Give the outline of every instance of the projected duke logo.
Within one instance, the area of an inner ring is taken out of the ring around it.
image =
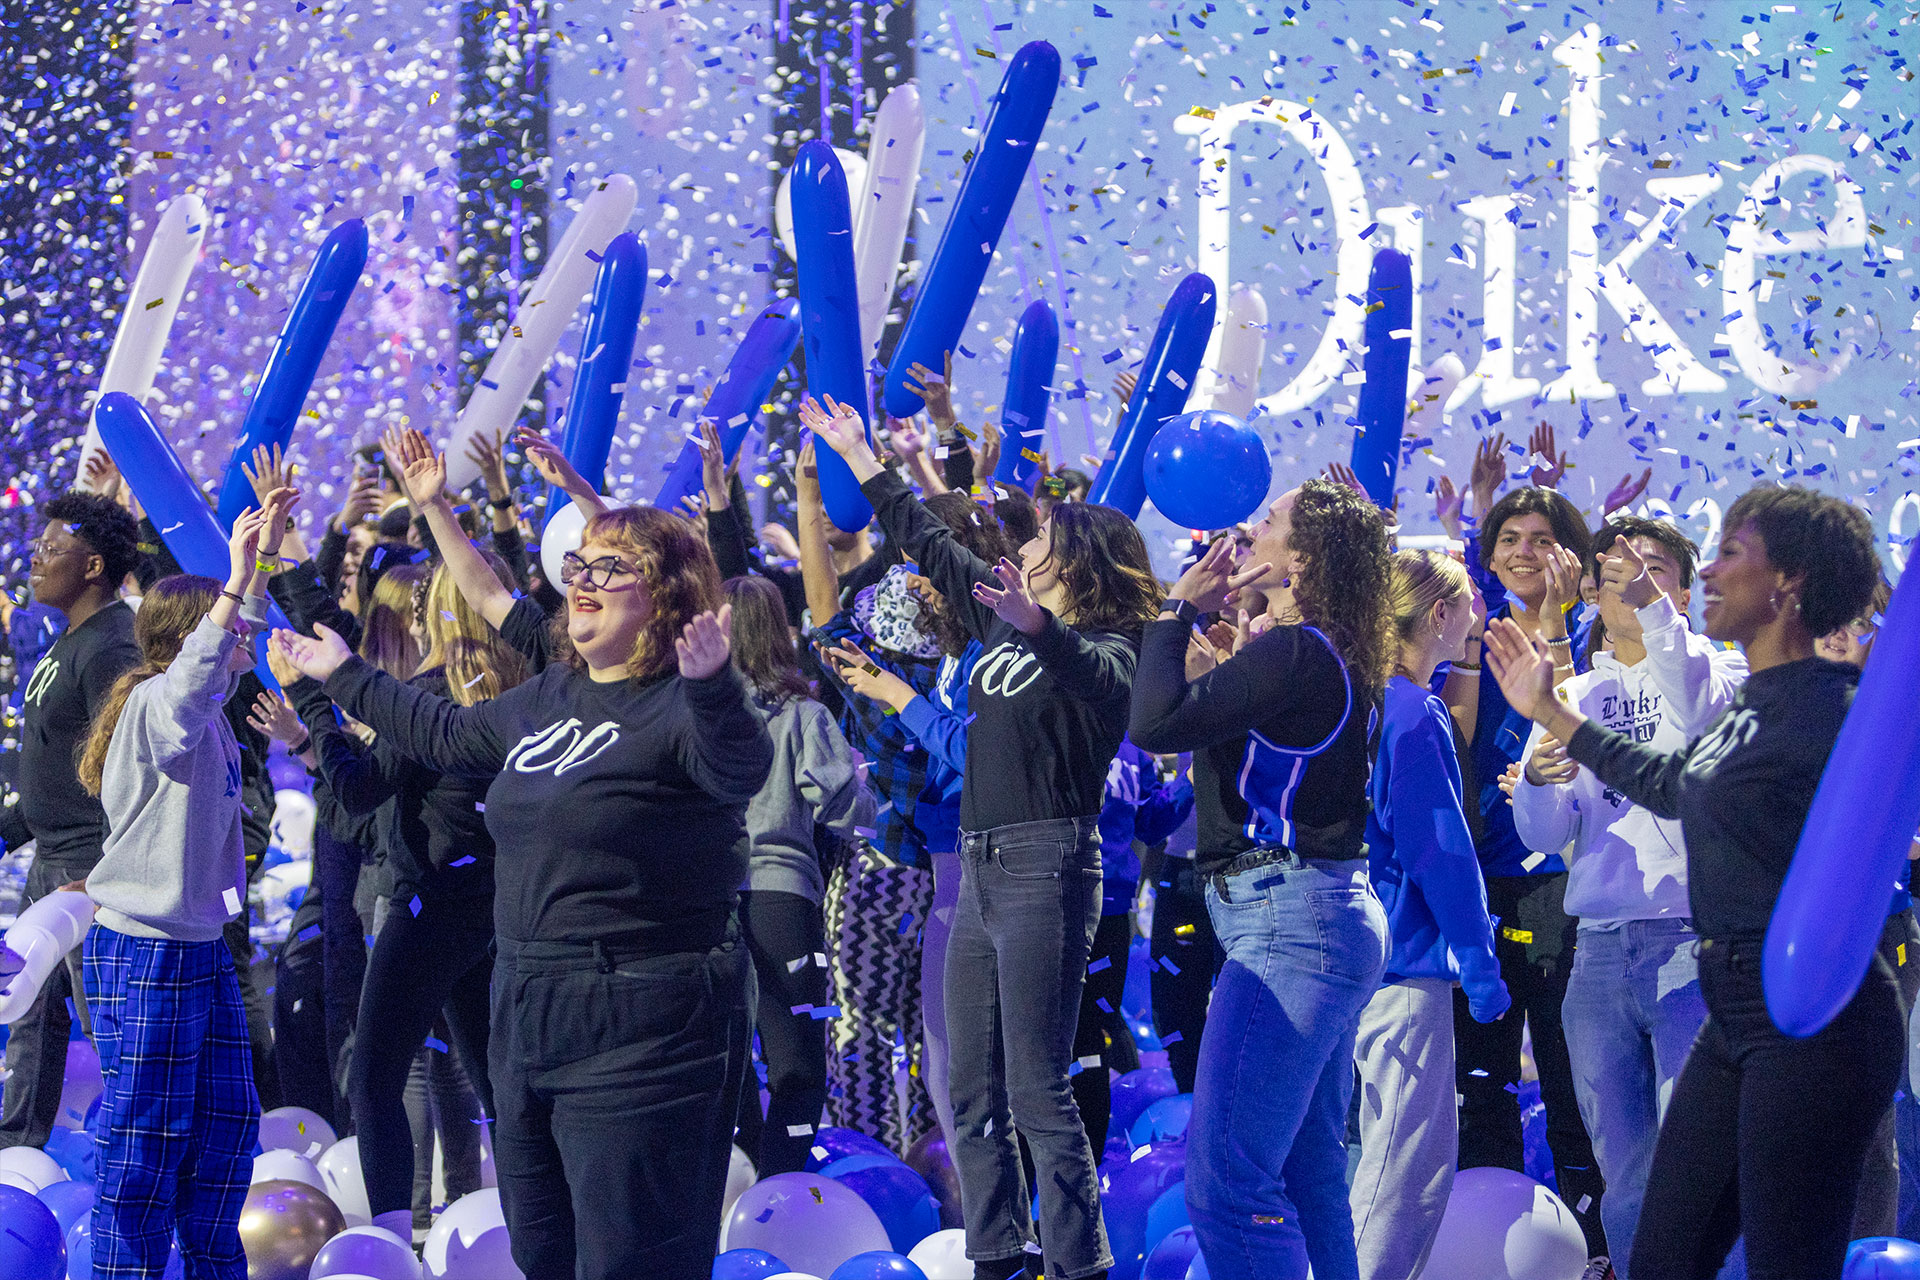
[[[1703,363],[1633,278],[1634,265],[1659,242],[1668,246],[1694,206],[1723,186],[1720,173],[1649,178],[1642,185],[1659,206],[1651,218],[1629,215],[1641,228],[1625,249],[1603,262],[1596,227],[1603,222],[1601,179],[1607,148],[1600,132],[1604,39],[1599,25],[1590,24],[1552,50],[1555,61],[1567,70],[1566,229],[1564,371],[1548,385],[1514,371],[1516,239],[1522,209],[1535,199],[1521,191],[1474,197],[1456,204],[1458,214],[1482,228],[1483,346],[1477,363],[1443,407],[1450,413],[1477,396],[1490,408],[1533,395],[1563,403],[1618,395],[1599,367],[1601,303],[1618,315],[1656,373],[1640,383],[1639,393],[1651,397],[1726,391],[1727,379]],[[1199,137],[1198,264],[1224,291],[1235,283],[1229,258],[1236,129],[1247,123],[1279,127],[1308,154],[1328,187],[1338,244],[1332,307],[1318,346],[1290,383],[1259,402],[1267,414],[1282,415],[1308,408],[1341,379],[1364,346],[1365,298],[1373,253],[1388,244],[1411,257],[1415,281],[1422,281],[1425,212],[1415,205],[1370,210],[1360,169],[1340,132],[1308,104],[1268,97],[1179,116],[1175,128]],[[1760,311],[1771,289],[1755,287],[1759,260],[1865,245],[1868,228],[1860,189],[1836,158],[1800,153],[1769,165],[1743,188],[1719,264],[1721,329],[1710,356],[1731,356],[1754,386],[1783,397],[1802,396],[1839,375],[1852,355],[1844,343],[1824,361],[1767,346]],[[1815,218],[1818,231],[1779,230],[1783,183],[1804,175],[1831,181],[1834,207]],[[1221,309],[1202,374],[1210,381],[1219,364],[1228,308]],[[1421,296],[1415,292],[1411,336],[1413,377],[1421,374]]]
[[[506,767],[518,773],[552,772],[556,777],[587,763],[614,745],[620,738],[620,726],[614,722],[603,722],[589,730],[583,730],[582,722],[576,718],[570,718],[521,738],[507,758]]]

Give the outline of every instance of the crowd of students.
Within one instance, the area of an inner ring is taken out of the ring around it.
[[[60,1091],[69,1007],[86,1017],[104,1068],[95,1259],[100,1276],[159,1276],[175,1233],[195,1275],[242,1275],[237,1219],[260,1107],[296,1102],[356,1133],[373,1221],[409,1239],[425,1222],[430,1144],[438,1132],[451,1195],[478,1185],[478,1121],[489,1125],[515,1261],[530,1279],[708,1275],[733,1144],[765,1175],[802,1169],[818,1125],[855,1127],[901,1154],[937,1131],[952,1154],[976,1276],[1102,1277],[1113,1262],[1099,1206],[1111,1073],[1139,1062],[1118,1006],[1136,905],[1152,904],[1155,1016],[1177,1084],[1193,1093],[1186,1200],[1214,1277],[1411,1280],[1427,1259],[1458,1167],[1522,1167],[1522,1056],[1537,1065],[1558,1189],[1585,1231],[1595,1276],[1837,1278],[1846,1243],[1917,1212],[1892,1113],[1920,935],[1899,885],[1876,967],[1834,1024],[1804,1041],[1774,1030],[1759,987],[1759,944],[1887,596],[1869,525],[1851,505],[1799,488],[1758,487],[1734,504],[1710,560],[1673,524],[1623,513],[1646,479],[1614,491],[1597,527],[1553,486],[1558,459],[1507,493],[1505,440],[1486,441],[1465,490],[1439,486],[1440,516],[1462,551],[1395,551],[1395,520],[1339,475],[1291,486],[1251,525],[1202,540],[1170,588],[1126,515],[1082,501],[1084,476],[1052,471],[1035,496],[992,480],[993,450],[954,420],[945,377],[917,369],[932,425],[890,422],[881,458],[851,408],[807,401],[794,526],[753,529],[742,487],[705,425],[703,491],[680,512],[607,505],[541,436],[515,435],[529,465],[590,517],[553,583],[529,556],[503,440],[478,443],[485,505],[447,494],[445,461],[417,431],[386,435],[310,551],[290,517],[303,477],[275,450],[249,460],[259,507],[235,524],[227,582],[181,574],[110,465],[46,507],[26,606],[7,619],[23,671],[17,797],[0,818],[7,844],[38,841],[26,897],[83,886],[99,907],[82,968],[59,971],[9,1040],[0,1144],[44,1144]],[[267,837],[269,740],[307,766],[318,811],[313,887],[295,915],[269,1005],[250,957],[242,905]],[[834,528],[821,502],[817,451],[833,450],[876,512],[872,531]],[[261,646],[278,691],[251,673],[268,595],[293,624]]]

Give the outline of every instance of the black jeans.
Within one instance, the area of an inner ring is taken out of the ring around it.
[[[1581,1223],[1591,1255],[1605,1254],[1609,1248],[1599,1216],[1604,1184],[1580,1111],[1561,1020],[1577,934],[1577,921],[1564,913],[1566,873],[1549,875],[1487,878],[1489,912],[1498,919],[1494,949],[1514,1006],[1504,1018],[1491,1023],[1476,1023],[1459,988],[1454,991],[1457,1090],[1461,1096],[1458,1168],[1501,1167],[1524,1173],[1523,1129],[1516,1096],[1521,1076],[1522,1029],[1529,1029],[1560,1196]]]
[[[5,1048],[6,1079],[0,1113],[0,1148],[17,1146],[44,1147],[57,1120],[72,1022],[68,999],[82,988],[76,973],[80,957],[77,949],[51,971],[40,993],[24,1015],[12,1024]],[[93,864],[48,862],[36,856],[27,873],[21,909],[89,873]]]
[[[367,929],[355,904],[363,867],[363,852],[360,846],[335,838],[322,822],[316,825],[314,863],[315,887],[309,890],[320,894],[323,959],[323,997],[329,1081],[337,1096],[336,1114],[346,1115],[345,1079],[368,956]]]
[[[316,887],[310,888],[293,915],[286,940],[277,959],[273,992],[274,1057],[282,1103],[311,1109],[341,1133],[347,1130],[345,1111],[338,1102],[328,1062],[321,899]]]
[[[1210,993],[1226,957],[1216,938],[1205,900],[1204,883],[1192,858],[1168,856],[1161,865],[1156,883],[1150,955],[1156,960],[1151,975],[1151,1001],[1155,1023],[1176,1083],[1182,1092],[1193,1092]]]
[[[370,1208],[375,1216],[412,1207],[415,1172],[414,1131],[406,1111],[405,1094],[410,1072],[434,1022],[445,1008],[451,1038],[486,1113],[493,1114],[487,1067],[488,995],[492,971],[490,902],[419,897],[417,914],[408,903],[395,903],[387,910],[366,968],[349,1072],[348,1092]]]
[[[436,1140],[441,1152],[446,1205],[482,1187],[482,1127],[487,1121],[477,1091],[463,1067],[463,1059],[453,1051],[453,1034],[443,1016],[434,1023],[433,1035],[445,1049],[426,1044],[414,1059],[407,1077],[404,1099],[414,1150],[412,1200],[415,1230],[427,1231],[432,1226],[433,1158]],[[484,1059],[485,1044],[479,1046]]]
[[[1890,1105],[1883,1114],[1869,1147],[1853,1220],[1852,1239],[1901,1235],[1899,1228],[1902,1174],[1894,1105]],[[1879,954],[1893,974],[1901,997],[1903,1018],[1910,1016],[1920,992],[1920,927],[1911,908],[1887,917],[1879,945]]]
[[[707,951],[627,958],[587,943],[500,941],[495,972],[491,1072],[498,1111],[495,1138],[501,1196],[515,1261],[528,1280],[709,1280],[714,1260],[740,1084],[748,1060],[750,960],[736,935]]]
[[[236,919],[228,921],[223,928],[223,936],[233,960],[245,1010],[254,1080],[262,1112],[284,1105],[274,1058],[274,1042],[266,980],[254,962],[254,949],[250,934],[251,908],[249,904]]]
[[[812,1014],[829,1004],[829,974],[816,959],[825,952],[822,906],[801,895],[776,891],[742,891],[739,908],[742,931],[752,961],[757,990],[756,1027],[770,1097],[764,1119],[761,1114],[758,1087],[752,1071],[744,1073],[738,1129],[741,1148],[753,1155],[759,1177],[803,1170],[827,1097],[827,1023]]]
[[[1905,1038],[1899,993],[1891,973],[1877,958],[1853,1000],[1824,1030],[1806,1039],[1789,1038],[1774,1027],[1766,1008],[1761,972],[1762,938],[1702,941],[1699,968],[1708,1017],[1678,1080],[1657,1142],[1630,1262],[1635,1280],[1712,1280],[1737,1237],[1744,1233],[1749,1280],[1840,1280],[1866,1149],[1897,1084]]]
[[[1096,928],[1080,1004],[1073,1050],[1079,1069],[1071,1078],[1072,1090],[1086,1136],[1096,1159],[1104,1151],[1111,1110],[1110,1065],[1118,1069],[1131,1048],[1131,1038],[1119,1013],[1126,975],[1128,950],[1132,934],[1130,914],[1102,915]]]
[[[969,1258],[989,1263],[1018,1258],[1032,1239],[1029,1198],[1014,1130],[1027,1141],[1036,1165],[1047,1275],[1073,1280],[1112,1266],[1100,1211],[1094,1160],[1068,1078],[1088,957],[1101,910],[1101,876],[1096,819],[1087,817],[1016,824],[961,836],[962,877],[944,980],[957,1149],[953,1154],[961,1186]]]

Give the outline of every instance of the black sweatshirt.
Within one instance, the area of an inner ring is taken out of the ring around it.
[[[603,944],[615,951],[646,954],[709,949],[723,938],[746,870],[744,811],[769,774],[773,755],[771,738],[750,704],[746,684],[730,665],[706,680],[688,680],[670,672],[645,681],[594,682],[585,673],[559,663],[497,698],[466,708],[396,680],[352,658],[325,683],[328,696],[404,755],[443,774],[493,779],[486,793],[485,823],[497,846],[495,928],[505,944],[539,941]]]
[[[77,757],[88,736],[92,720],[119,677],[141,660],[133,635],[135,611],[124,601],[113,601],[62,634],[36,668],[26,688],[21,711],[19,802],[0,813],[0,838],[11,848],[36,839],[36,858],[87,869],[99,860],[107,822],[99,799],[87,794],[77,778]]]
[[[442,900],[475,900],[484,912],[493,892],[494,842],[486,827],[483,808],[490,779],[445,776],[404,757],[382,736],[366,747],[340,729],[323,685],[303,677],[286,690],[313,738],[321,774],[342,808],[351,815],[370,814],[387,806],[383,840],[397,904],[407,904],[416,894]],[[442,698],[451,696],[444,668],[417,674],[409,684]]]
[[[1139,748],[1156,754],[1192,751],[1197,817],[1196,868],[1203,874],[1216,873],[1241,854],[1260,847],[1287,848],[1304,857],[1341,860],[1361,857],[1368,806],[1368,731],[1371,708],[1355,698],[1344,664],[1320,633],[1305,626],[1277,626],[1247,644],[1240,652],[1190,684],[1184,671],[1189,628],[1177,620],[1158,620],[1145,629],[1133,694],[1130,739]]]
[[[1097,815],[1102,808],[1107,775],[1125,732],[1138,645],[1133,638],[1116,632],[1078,632],[1045,609],[1042,630],[1029,638],[972,597],[976,582],[999,586],[989,565],[957,542],[947,526],[929,513],[899,477],[885,470],[862,486],[892,544],[917,565],[985,650],[973,668],[969,689],[970,726],[960,812],[961,830],[976,833],[1023,822]]]
[[[1765,934],[1828,758],[1856,691],[1860,672],[1850,665],[1811,657],[1753,673],[1721,716],[1683,750],[1667,754],[1636,744],[1588,719],[1567,744],[1568,754],[1607,784],[1658,817],[1680,820],[1687,850],[1689,896],[1696,929],[1704,937],[1719,939],[1757,938]]]

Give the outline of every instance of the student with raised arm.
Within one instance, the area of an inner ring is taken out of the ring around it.
[[[568,594],[563,648],[541,674],[489,701],[465,707],[388,677],[351,656],[337,636],[275,635],[288,660],[401,753],[444,774],[493,778],[484,819],[497,847],[491,1060],[501,1194],[516,1263],[531,1280],[704,1275],[711,1266],[749,1032],[749,961],[734,920],[738,888],[747,875],[744,811],[766,780],[774,751],[730,655],[729,619],[711,555],[684,519],[651,508],[624,508],[595,515],[562,574]]]
[[[1678,1075],[1706,1014],[1699,983],[1696,936],[1689,906],[1686,849],[1679,823],[1659,817],[1566,759],[1559,743],[1534,726],[1523,758],[1528,763],[1511,796],[1516,829],[1531,848],[1560,850],[1568,868],[1566,911],[1578,920],[1578,939],[1561,1018],[1579,1106],[1607,1187],[1601,1210],[1618,1280],[1632,1275],[1629,1254],[1660,1121]],[[1607,728],[1658,750],[1678,750],[1724,709],[1746,678],[1745,659],[1690,631],[1685,620],[1697,548],[1672,524],[1629,516],[1613,520],[1600,531],[1598,611],[1589,668],[1560,685],[1561,697]]]
[[[264,583],[275,565],[258,554],[263,530],[284,522],[296,494],[282,488],[234,521],[227,582],[184,574],[161,579],[145,596],[133,629],[141,661],[114,684],[93,723],[78,763],[79,781],[105,810],[107,835],[85,888],[98,910],[85,944],[85,976],[104,1082],[97,1139],[99,1182],[93,1220],[97,1275],[160,1277],[176,1235],[189,1273],[238,1280],[248,1268],[238,1229],[259,1117],[243,1000],[223,926],[244,908],[246,885],[239,745],[223,709],[243,673],[254,665],[250,636],[265,617]]]
[[[1207,1263],[1218,1280],[1305,1280],[1310,1265],[1320,1280],[1356,1280],[1358,1270],[1346,1179],[1346,1134],[1359,1015],[1378,989],[1387,956],[1388,924],[1369,880],[1363,840],[1368,810],[1368,725],[1390,672],[1389,553],[1380,509],[1347,487],[1315,479],[1278,497],[1255,528],[1243,568],[1234,572],[1235,542],[1223,538],[1181,577],[1144,637],[1129,736],[1144,751],[1192,751],[1199,839],[1195,869],[1205,879],[1207,908],[1226,961],[1215,987],[1200,1050],[1187,1164],[1187,1202]],[[1195,619],[1221,610],[1242,587],[1265,594],[1263,628],[1236,653],[1190,680],[1186,663]]]
[[[957,1149],[970,1256],[978,1276],[999,1280],[1025,1270],[1031,1237],[1027,1190],[1013,1130],[1025,1137],[1036,1163],[1047,1274],[1072,1280],[1101,1275],[1112,1263],[1100,1214],[1094,1157],[1082,1128],[1069,1078],[1081,988],[1101,906],[1098,820],[1108,768],[1123,737],[1140,628],[1158,606],[1160,590],[1139,532],[1121,512],[1083,504],[1058,510],[1021,553],[1021,566],[1004,557],[993,566],[971,554],[872,453],[857,413],[829,399],[826,410],[810,399],[801,409],[804,423],[847,462],[892,544],[913,561],[987,649],[971,673],[967,762],[960,808],[962,879],[945,980]]]
[[[1868,518],[1845,501],[1800,488],[1751,489],[1727,511],[1718,558],[1701,572],[1707,637],[1740,644],[1752,673],[1725,710],[1685,746],[1667,751],[1612,731],[1555,695],[1550,647],[1503,619],[1488,628],[1487,655],[1508,703],[1565,745],[1570,759],[1659,818],[1678,820],[1687,847],[1689,906],[1699,938],[1699,975],[1708,1015],[1674,1088],[1655,1147],[1630,1259],[1635,1280],[1694,1280],[1715,1275],[1736,1238],[1744,1235],[1748,1274],[1756,1280],[1839,1280],[1866,1149],[1897,1082],[1905,1037],[1898,989],[1884,961],[1876,959],[1849,1005],[1813,1037],[1790,1038],[1772,1025],[1761,978],[1766,931],[1825,767],[1858,685],[1858,669],[1815,656],[1815,640],[1861,614],[1880,572]],[[1653,585],[1634,578],[1630,598],[1647,598]]]

